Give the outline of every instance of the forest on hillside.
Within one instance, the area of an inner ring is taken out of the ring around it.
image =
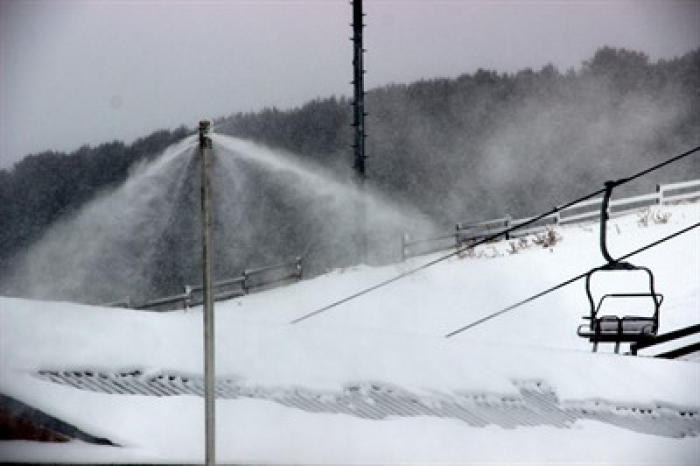
[[[452,78],[425,80],[409,84],[389,84],[366,93],[367,165],[369,189],[428,218],[435,229],[448,231],[458,221],[480,220],[510,214],[516,216],[531,215],[602,187],[603,181],[622,177],[700,145],[700,49],[673,59],[651,62],[643,52],[605,47],[575,70],[563,72],[550,65],[538,70],[526,69],[513,74],[482,70]],[[49,152],[28,156],[9,170],[0,170],[0,293],[25,295],[14,271],[27,260],[27,251],[56,223],[71,217],[100,193],[118,188],[137,164],[155,157],[171,144],[192,133],[183,127],[174,131],[160,131],[128,145],[116,141],[95,147],[86,146],[71,154]],[[308,220],[309,199],[294,193],[292,187],[271,181],[258,167],[243,168],[255,196],[248,195],[246,222],[257,226],[230,244],[229,263],[219,266],[220,276],[248,266],[264,265],[309,252],[309,244],[317,243],[310,263],[314,271],[349,265],[357,259],[351,249],[339,246],[349,240],[346,234],[333,235],[333,229],[320,214]],[[216,120],[216,132],[258,142],[289,155],[290,159],[320,165],[340,179],[351,179],[353,162],[350,100],[328,96],[289,110],[270,108],[257,112],[236,114]],[[157,255],[158,276],[149,278],[141,293],[150,297],[178,291],[186,283],[196,283],[198,254],[194,253],[196,221],[170,223]],[[692,157],[632,184],[617,195],[653,191],[655,183],[700,178],[700,159]],[[92,295],[84,289],[77,294],[53,296],[86,301],[120,299],[121,288],[112,295]],[[192,200],[197,186],[191,185],[184,210],[194,215]],[[299,183],[293,176],[288,184]]]
[[[700,49],[671,60],[650,61],[645,53],[604,47],[577,69],[562,73],[550,64],[537,71],[526,69],[513,74],[484,70],[450,79],[431,79],[408,84],[392,84],[369,91],[366,97],[367,122],[367,171],[369,182],[377,189],[414,205],[441,224],[451,225],[456,221],[504,214],[527,215],[593,189],[605,180],[619,177],[700,144]],[[342,98],[319,99],[291,111],[267,109],[257,113],[239,114],[220,120],[218,131],[263,142],[308,157],[340,172],[351,169],[353,161],[350,101]],[[700,162],[697,157],[659,174],[661,182],[700,176]],[[653,183],[637,188],[643,191],[653,189]]]

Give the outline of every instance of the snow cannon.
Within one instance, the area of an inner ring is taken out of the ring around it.
[[[211,133],[211,120],[199,120],[199,140],[201,148],[212,148]]]
[[[211,232],[212,228],[211,171],[212,144],[210,120],[200,120],[198,128],[201,158],[201,198],[202,220],[202,256],[203,298],[204,364],[205,388],[204,392],[205,404],[205,464],[210,465],[216,464],[215,455],[215,414],[215,377],[214,338],[215,334],[214,315],[212,256],[213,245]]]

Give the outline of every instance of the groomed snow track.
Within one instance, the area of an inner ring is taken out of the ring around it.
[[[219,378],[216,385],[216,398],[227,399],[249,398],[266,400],[310,412],[345,414],[367,419],[425,416],[458,419],[476,427],[495,425],[504,428],[514,428],[522,426],[550,426],[569,429],[578,420],[595,420],[637,432],[673,438],[694,437],[700,435],[700,409],[667,405],[660,403],[644,405],[620,403],[598,399],[584,400],[560,400],[552,387],[542,380],[513,380],[520,395],[505,395],[494,393],[433,393],[429,395],[418,395],[402,389],[379,383],[367,382],[348,385],[340,392],[325,392],[299,388],[274,388],[250,386],[234,379]],[[34,375],[43,380],[79,389],[117,395],[174,396],[188,395],[203,396],[204,388],[203,378],[171,374],[147,375],[139,371],[116,373],[86,371],[40,371]]]

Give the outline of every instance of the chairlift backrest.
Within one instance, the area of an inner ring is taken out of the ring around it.
[[[603,302],[608,298],[616,299],[623,298],[649,298],[652,304],[653,318],[658,321],[658,315],[663,298],[660,294],[656,292],[654,276],[650,269],[642,266],[638,266],[625,262],[615,262],[617,263],[607,265],[593,269],[586,276],[586,292],[590,307],[590,315],[592,319],[596,319],[602,308]],[[592,277],[596,274],[606,272],[636,272],[641,271],[645,273],[648,278],[648,288],[644,291],[625,290],[621,292],[602,296],[597,304],[594,298],[592,288]]]

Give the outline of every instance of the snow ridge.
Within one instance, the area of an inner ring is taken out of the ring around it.
[[[402,388],[374,382],[365,382],[346,385],[342,392],[311,390],[300,387],[274,387],[252,386],[238,379],[219,378],[216,385],[216,394],[219,399],[232,399],[246,398],[271,401],[308,412],[345,414],[367,419],[378,420],[394,417],[428,416],[461,420],[474,427],[494,425],[504,428],[514,428],[522,426],[550,426],[558,428],[569,428],[578,420],[596,420],[641,433],[675,438],[694,437],[700,435],[700,411],[696,408],[673,406],[665,403],[645,404],[626,404],[597,399],[560,401],[553,387],[541,380],[513,380],[519,395],[490,392],[468,392],[416,394]],[[40,371],[34,375],[40,379],[84,390],[110,394],[163,396],[204,395],[203,377],[163,373],[156,375],[146,375],[139,370],[127,373],[110,373],[90,371]]]

